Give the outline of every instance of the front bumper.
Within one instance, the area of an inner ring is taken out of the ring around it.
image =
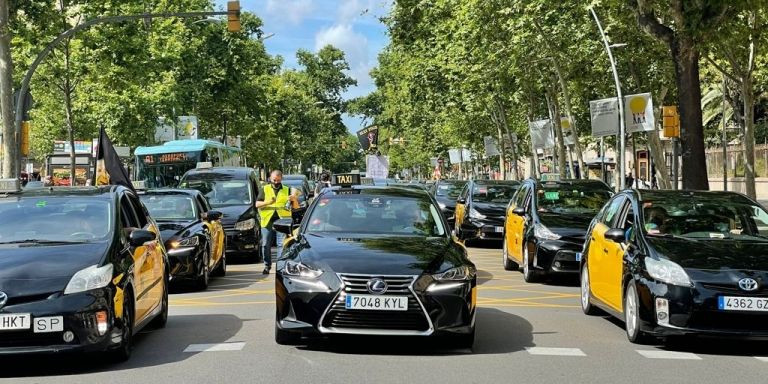
[[[536,251],[533,261],[533,265],[535,269],[548,273],[559,274],[579,274],[579,262],[576,254],[582,251],[582,244],[559,240],[545,240],[534,243]]]
[[[640,311],[642,330],[658,336],[691,335],[725,336],[732,337],[745,338],[768,339],[768,312],[726,311],[718,309],[718,299],[722,296],[736,296],[768,298],[768,292],[753,294],[735,291],[731,292],[718,289],[711,289],[698,283],[693,287],[680,287],[657,282],[643,278],[638,281],[637,285],[641,306]],[[669,304],[668,322],[658,320],[655,303],[657,298],[667,299]]]
[[[503,240],[503,234],[504,222],[496,220],[483,220],[471,219],[463,223],[461,228],[465,238],[469,240]]]
[[[171,278],[172,281],[177,280],[184,280],[193,279],[199,276],[203,251],[197,247],[183,247],[175,249],[167,247]]]
[[[233,228],[225,228],[227,242],[226,253],[248,253],[257,251],[260,244],[260,235],[256,233],[261,229],[257,228],[244,231],[238,231]]]
[[[50,353],[82,351],[104,351],[119,346],[122,334],[120,328],[115,326],[115,319],[113,307],[113,288],[105,288],[97,290],[64,296],[52,297],[37,301],[21,303],[4,307],[0,310],[0,314],[31,314],[32,322],[29,329],[9,331],[0,331],[0,355],[39,353]],[[62,316],[63,326],[61,331],[36,333],[36,320],[46,317],[57,317]],[[107,311],[107,330],[102,334],[98,331],[96,317],[97,311]],[[67,332],[71,332],[74,336],[72,341],[66,342],[63,335]]]
[[[347,287],[336,274],[325,273],[319,280],[310,282],[285,276],[279,270],[276,277],[277,327],[283,330],[296,332],[308,336],[321,336],[335,334],[377,335],[404,336],[427,336],[453,334],[466,334],[473,331],[475,320],[475,299],[476,281],[470,281],[452,285],[443,284],[438,291],[431,287],[436,283],[429,277],[418,278],[411,284],[408,311],[382,311],[348,310],[343,306]],[[407,295],[402,292],[396,295]]]

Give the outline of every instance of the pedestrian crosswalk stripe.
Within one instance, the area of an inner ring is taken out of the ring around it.
[[[652,359],[666,359],[689,360],[702,360],[699,356],[695,354],[686,352],[666,351],[662,350],[637,350],[638,353],[647,358]]]
[[[561,348],[539,347],[527,347],[526,349],[529,354],[534,355],[559,356],[587,356],[581,349],[577,348]]]
[[[231,343],[204,344],[191,344],[182,352],[207,352],[230,351],[238,351],[243,349],[245,345],[245,342],[235,342]]]

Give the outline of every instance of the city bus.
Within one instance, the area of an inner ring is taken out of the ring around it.
[[[201,162],[209,162],[214,166],[241,166],[241,158],[242,152],[240,148],[227,146],[217,141],[194,139],[196,140],[178,140],[170,141],[158,146],[144,147],[137,147],[134,152],[136,161],[135,174],[135,179],[144,181],[147,188],[175,187],[186,171],[196,168],[197,164]]]

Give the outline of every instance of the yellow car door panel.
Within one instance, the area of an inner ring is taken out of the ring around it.
[[[615,223],[626,202],[626,198],[622,196],[617,196],[609,202],[606,208],[598,214],[597,221],[590,235],[587,259],[591,289],[593,296],[616,311],[622,312],[621,285],[621,277],[623,269],[623,246],[606,238],[605,234]]]

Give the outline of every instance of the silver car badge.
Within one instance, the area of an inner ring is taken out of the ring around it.
[[[367,284],[367,290],[372,294],[376,294],[378,295],[383,294],[387,291],[388,287],[387,282],[380,278],[374,278],[369,280]]]
[[[758,289],[758,283],[755,279],[749,278],[744,278],[738,281],[739,288],[745,291],[754,291]]]

